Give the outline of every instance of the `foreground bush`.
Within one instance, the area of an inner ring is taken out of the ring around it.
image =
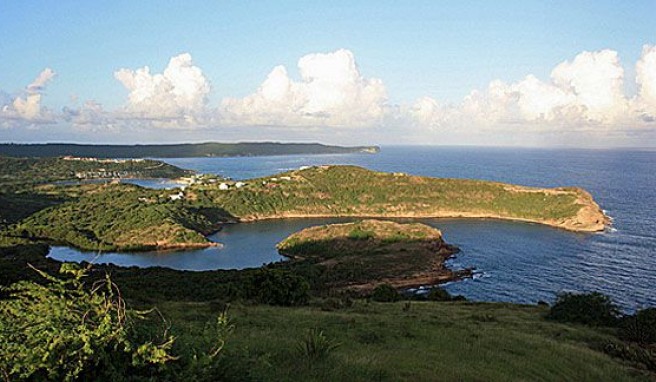
[[[272,305],[291,306],[306,305],[309,300],[309,294],[310,286],[306,279],[289,271],[276,269],[260,269],[253,277],[252,285],[250,293],[257,302]]]
[[[63,264],[60,271],[64,277],[60,279],[37,270],[43,278],[43,285],[24,280],[2,289],[10,297],[0,302],[0,370],[5,380],[20,379],[70,381],[80,379],[96,380],[102,375],[123,375],[131,371],[163,364],[173,359],[169,352],[173,342],[173,337],[165,338],[163,344],[158,345],[150,341],[141,342],[136,340],[135,322],[145,318],[146,313],[127,309],[119,291],[107,275],[105,279],[86,287],[83,281],[87,271],[71,264]]]
[[[558,321],[577,323],[596,326],[612,326],[617,324],[620,314],[619,310],[609,297],[597,292],[593,292],[585,294],[565,293],[558,295],[556,303],[551,307],[548,318]]]

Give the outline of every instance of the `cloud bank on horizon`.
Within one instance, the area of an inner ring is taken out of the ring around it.
[[[228,97],[214,104],[209,101],[212,85],[188,52],[172,57],[162,73],[151,73],[148,66],[136,69],[120,68],[113,75],[127,91],[126,104],[115,110],[105,110],[95,100],[88,100],[78,107],[65,107],[59,112],[43,107],[41,102],[48,85],[56,76],[52,69],[46,68],[18,94],[0,93],[0,127],[12,129],[37,128],[42,125],[68,123],[73,129],[84,130],[111,129],[118,132],[128,129],[220,129],[224,127],[258,126],[282,129],[315,128],[338,130],[388,129],[421,137],[423,142],[430,141],[431,134],[454,131],[488,134],[503,131],[520,134],[524,132],[578,131],[582,132],[648,130],[656,130],[656,46],[645,45],[635,67],[636,95],[627,95],[625,91],[625,72],[617,52],[609,49],[591,52],[585,51],[555,66],[549,78],[542,80],[531,74],[518,82],[508,83],[498,80],[491,81],[486,89],[473,90],[459,103],[446,103],[427,96],[406,104],[390,104],[383,80],[366,77],[360,72],[353,53],[345,49],[327,53],[316,53],[303,56],[298,61],[299,80],[292,79],[283,65],[275,66],[254,93],[241,98]]]
[[[543,81],[530,74],[520,81],[508,84],[499,80],[492,81],[486,90],[474,90],[458,105],[444,105],[429,97],[420,98],[410,109],[410,114],[423,125],[438,128],[446,128],[458,126],[478,126],[482,128],[509,127],[519,124],[526,128],[532,127],[539,129],[560,128],[572,130],[642,128],[654,128],[653,122],[656,115],[656,46],[645,45],[636,67],[637,94],[631,98],[624,93],[624,73],[617,52],[610,50],[580,53],[573,60],[562,62],[553,69],[549,80]]]

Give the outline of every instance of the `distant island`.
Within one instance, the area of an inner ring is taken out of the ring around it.
[[[121,145],[105,145],[58,143],[32,144],[20,144],[8,143],[0,144],[0,156],[21,157],[60,157],[67,156],[105,158],[172,158],[195,157],[238,157],[284,155],[307,154],[378,153],[381,149],[377,146],[355,146],[349,147],[325,145],[317,143],[290,143],[262,142],[226,143],[208,142],[206,143],[171,144]]]

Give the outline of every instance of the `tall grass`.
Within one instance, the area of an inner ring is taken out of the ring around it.
[[[307,333],[303,339],[297,344],[297,349],[303,358],[311,365],[316,362],[326,359],[340,344],[328,338],[323,331],[316,328],[312,328]]]

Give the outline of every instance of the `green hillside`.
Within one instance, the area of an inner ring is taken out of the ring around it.
[[[113,184],[111,185],[90,185],[85,187],[81,197],[40,211],[22,221],[10,229],[13,235],[35,239],[40,239],[90,250],[141,250],[208,246],[212,244],[203,236],[211,231],[215,224],[206,215],[184,204],[178,200],[171,200],[171,195],[176,195],[178,191],[164,191],[150,190],[128,184]],[[213,212],[208,209],[205,213]]]

